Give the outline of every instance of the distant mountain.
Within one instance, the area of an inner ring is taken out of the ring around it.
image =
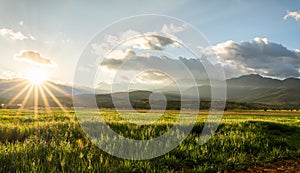
[[[177,102],[181,100],[181,94],[184,93],[186,98],[191,98],[195,97],[194,89],[198,89],[199,94],[201,101],[205,100],[207,101],[211,100],[211,89],[209,80],[202,80],[200,81],[196,81],[197,85],[196,87],[188,87],[187,85],[183,87],[183,91],[180,92],[178,87],[174,84],[170,84],[157,87],[152,90],[145,89],[143,90],[138,89],[125,92],[108,93],[107,89],[110,87],[108,83],[100,83],[96,90],[86,87],[74,87],[73,90],[71,85],[63,84],[59,84],[54,82],[48,81],[46,85],[49,90],[64,105],[73,105],[72,96],[72,90],[75,96],[81,102],[75,103],[79,106],[84,106],[88,107],[95,104],[93,103],[88,103],[90,96],[94,97],[99,106],[109,107],[113,106],[112,97],[119,101],[124,101],[129,94],[129,99],[137,105],[146,105],[152,92],[163,92],[167,100],[172,102],[172,104],[180,104]],[[226,80],[227,86],[227,101],[232,102],[247,103],[252,104],[256,103],[261,104],[284,105],[300,105],[300,80],[296,78],[290,78],[282,80],[267,78],[257,75],[252,74]],[[26,89],[27,81],[23,79],[12,79],[8,80],[4,79],[0,79],[0,102],[5,103],[17,96],[19,96],[15,102],[22,102],[29,90],[30,86]],[[45,90],[44,92],[51,105],[56,105],[55,101]],[[43,102],[41,94],[39,94],[39,104],[43,105]],[[28,102],[32,102],[34,96],[32,93]],[[187,79],[181,83],[188,83]],[[218,92],[219,86],[216,86]]]
[[[288,104],[286,103],[295,104],[300,104],[300,80],[295,78],[289,78],[284,80],[280,80],[267,78],[257,75],[247,75],[227,80],[227,100],[234,101],[244,102],[248,102],[276,104]]]
[[[249,74],[251,75],[246,75],[236,78],[229,79],[225,82],[227,82],[227,86],[232,87],[253,87],[251,88],[264,87],[271,88],[275,87],[280,86],[281,82],[280,80],[268,78],[265,78],[259,75],[255,74]]]
[[[300,104],[300,80],[296,78],[290,78],[283,80],[274,79],[268,78],[263,77],[259,75],[251,74],[252,75],[247,75],[239,77],[226,80],[227,90],[227,101],[238,102],[254,103],[273,104]],[[196,87],[198,90],[200,98],[206,100],[211,100],[211,85],[202,85]],[[190,88],[185,92],[193,94],[191,91],[195,89],[195,87]],[[218,85],[214,87],[216,87],[218,92]]]

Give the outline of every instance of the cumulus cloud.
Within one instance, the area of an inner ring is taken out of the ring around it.
[[[107,37],[107,42],[112,46],[117,45],[121,43],[123,47],[128,47],[145,50],[163,50],[165,46],[173,44],[175,42],[172,39],[167,37],[161,36],[155,33],[147,33],[143,34],[137,33],[131,30],[121,33],[120,37],[108,36]]]
[[[3,79],[8,79],[19,78],[23,78],[23,74],[21,73],[17,73],[4,69],[0,69],[0,78]]]
[[[141,71],[149,69],[160,70],[175,77],[178,80],[185,79],[190,71],[195,77],[195,79],[206,79],[207,75],[202,63],[201,63],[199,59],[194,59],[190,57],[186,58],[182,57],[172,57],[162,56],[166,54],[158,53],[167,48],[171,50],[176,49],[179,53],[182,46],[182,41],[176,37],[174,33],[182,32],[189,28],[187,24],[177,26],[174,24],[164,24],[159,32],[151,32],[141,33],[130,29],[117,35],[105,35],[101,43],[95,43],[91,44],[92,52],[93,53],[99,56],[101,69],[112,74],[117,71],[121,70],[124,75],[130,71]],[[159,77],[162,81],[162,77],[157,73],[151,72],[153,73],[147,72],[138,78],[137,81],[141,83],[146,82],[155,82]],[[182,50],[183,53],[186,53],[186,50]],[[155,53],[151,51],[155,49]]]
[[[153,70],[148,72],[140,76],[138,81],[142,83],[143,81],[154,82],[157,80],[165,80],[166,74],[169,75],[176,80],[191,78],[188,74],[193,74],[192,78],[197,80],[198,79],[207,79],[207,75],[202,63],[201,63],[200,59],[188,58],[181,57],[177,58],[170,58],[166,56],[160,56],[139,54],[135,54],[126,57],[122,59],[104,59],[100,65],[100,67],[103,67],[112,71],[124,71],[123,75],[127,71],[142,71],[151,69]],[[160,71],[160,73],[157,72]]]
[[[176,77],[176,79],[184,79],[183,70],[189,70],[194,76],[196,80],[207,79],[207,73],[202,62],[209,60],[213,53],[217,55],[216,61],[211,64],[211,68],[217,70],[223,67],[226,78],[236,77],[241,75],[252,74],[259,74],[268,77],[278,78],[299,77],[300,75],[300,49],[291,50],[281,44],[270,41],[266,38],[257,37],[252,40],[240,42],[231,41],[231,40],[210,47],[202,48],[204,47],[199,47],[203,55],[202,59],[188,58],[182,57],[172,58],[165,56],[160,56],[152,54],[145,54],[136,52],[131,49],[120,51],[120,56],[112,56],[109,58],[105,58],[100,65],[105,68],[112,71],[117,71],[121,70],[126,71],[139,71],[145,69],[154,69],[163,70]],[[141,76],[140,82],[147,79],[155,81],[155,78],[159,78],[159,75],[154,73],[150,73],[143,76]],[[187,68],[186,69],[182,67],[183,65]],[[211,72],[215,73],[212,69]]]
[[[101,43],[95,43],[91,44],[93,52],[101,57],[110,58],[121,59],[126,56],[126,51],[130,49],[147,50],[153,50],[160,51],[164,50],[168,46],[178,48],[182,48],[182,41],[175,36],[174,33],[180,32],[184,31],[187,27],[187,25],[177,26],[173,24],[168,24],[170,25],[164,24],[160,32],[148,32],[142,33],[129,29],[116,35],[108,35],[110,34],[105,35]]]
[[[271,42],[266,38],[261,38],[257,37],[250,41],[239,42],[229,41],[218,44],[208,49],[215,51],[223,65],[225,70],[226,75],[229,77],[237,76],[245,74],[256,73],[266,76],[278,78],[296,77],[300,76],[298,69],[300,68],[300,53],[296,50],[290,50],[282,45],[277,43]],[[209,50],[206,52],[210,52]]]
[[[300,11],[291,11],[293,12],[287,11],[287,13],[284,17],[285,21],[288,17],[291,17],[295,19],[297,21],[299,21],[300,19]]]
[[[131,56],[135,55],[135,52],[131,49],[122,50],[120,49],[116,49],[114,50],[110,49],[109,45],[105,44],[101,44],[99,45],[95,44],[91,44],[92,48],[96,54],[105,56],[105,58],[110,59],[123,59],[127,57],[127,56]]]
[[[139,83],[149,83],[164,84],[168,84],[172,83],[172,80],[165,74],[159,71],[155,70],[149,70],[144,72],[138,76],[137,77],[134,82]]]
[[[164,33],[176,33],[184,31],[188,28],[188,26],[186,23],[181,26],[177,26],[174,24],[164,24],[161,31]]]
[[[158,35],[151,35],[154,33],[152,33],[148,35],[144,34],[145,35],[137,35],[128,40],[125,40],[126,36],[123,36],[123,34],[119,37],[111,36],[107,36],[107,42],[105,43],[99,44],[95,43],[91,44],[92,49],[93,53],[99,56],[100,57],[107,59],[114,59],[111,61],[115,61],[124,59],[130,56],[134,56],[136,55],[135,50],[142,50],[140,51],[148,50],[152,50],[159,51],[164,50],[164,48],[168,45],[173,45],[180,48],[180,44],[179,44],[172,39]],[[135,32],[134,31],[130,31],[126,33],[124,34],[126,35],[130,35]],[[123,44],[117,48],[113,47],[118,44],[121,43]]]
[[[189,25],[185,24],[181,26],[177,26],[173,24],[164,24],[162,27],[160,32],[151,32],[141,33],[130,29],[126,31],[121,33],[117,36],[107,35],[104,39],[109,43],[113,45],[116,45],[121,43],[125,46],[131,46],[134,48],[150,50],[162,50],[165,46],[174,44],[178,47],[180,47],[181,40],[180,40],[173,34],[176,33],[181,32],[187,29]]]
[[[100,65],[108,68],[112,70],[118,70],[121,65],[125,62],[127,63],[122,66],[122,70],[129,70],[127,71],[134,70],[152,69],[156,69],[167,68],[172,66],[175,68],[176,68],[178,59],[176,60],[166,57],[151,56],[149,57],[141,56],[135,55],[137,56],[127,56],[126,58],[122,59],[104,59],[104,61]]]
[[[13,40],[35,40],[35,39],[32,35],[28,34],[29,35],[24,35],[23,33],[15,31],[11,29],[3,28],[0,29],[0,34],[1,36],[9,38]]]
[[[37,65],[41,65],[53,67],[56,66],[56,63],[49,58],[41,56],[39,52],[34,51],[22,50],[19,54],[15,55],[15,59],[18,60],[29,62],[29,63]]]
[[[105,59],[101,64],[99,69],[107,69],[113,74],[111,77],[114,81],[106,81],[109,83],[118,84],[117,86],[122,89],[128,88],[126,84],[122,85],[122,81],[125,83],[130,81],[131,85],[130,84],[131,88],[140,89],[158,89],[158,90],[166,88],[176,91],[179,89],[182,91],[186,91],[192,87],[199,85],[207,85],[208,75],[205,68],[200,59],[179,57],[180,58],[171,58],[164,56],[157,56],[153,55],[149,56],[145,56],[141,54],[137,54],[134,56],[129,56],[124,59]],[[211,80],[219,80],[220,76],[216,77],[220,72],[220,67],[214,66],[205,66],[211,69]],[[99,77],[98,80],[103,82],[103,77]],[[99,73],[103,75],[102,71]]]

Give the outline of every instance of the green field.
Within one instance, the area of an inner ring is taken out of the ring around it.
[[[213,172],[243,168],[243,167],[271,162],[281,158],[291,158],[300,156],[300,113],[288,111],[240,111],[226,112],[215,135],[205,145],[198,145],[199,137],[207,117],[207,113],[196,114],[192,113],[184,113],[185,118],[198,116],[198,120],[192,131],[180,145],[170,152],[162,156],[149,160],[137,161],[121,159],[110,155],[102,151],[96,146],[90,143],[82,131],[76,119],[74,111],[69,109],[67,113],[59,110],[52,110],[51,114],[40,109],[36,115],[33,110],[3,110],[0,113],[0,172],[175,172],[179,171],[188,172]],[[117,132],[128,138],[137,139],[148,139],[159,136],[170,129],[178,116],[177,112],[167,111],[157,122],[147,125],[137,125],[127,122],[114,111],[108,110],[102,110],[102,115],[110,126]],[[153,121],[153,117],[157,117],[159,113],[149,113],[137,118],[140,119]],[[134,119],[135,113],[125,112],[128,116]],[[95,112],[85,110],[87,115]]]

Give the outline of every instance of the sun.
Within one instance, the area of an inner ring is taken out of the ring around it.
[[[42,84],[46,79],[47,81],[47,76],[45,72],[41,70],[32,70],[28,72],[27,71],[25,78],[26,76],[26,78],[30,83],[34,85],[38,85]]]

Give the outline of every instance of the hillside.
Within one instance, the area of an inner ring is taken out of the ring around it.
[[[300,89],[299,91],[300,84],[300,80],[295,78],[290,78],[283,80],[272,79],[268,78],[264,78],[258,75],[247,75],[249,76],[244,76],[227,80],[227,89],[228,95],[227,99],[230,101],[246,102],[253,103],[257,103],[280,104],[300,104]]]
[[[290,106],[290,105],[298,107],[300,104],[300,80],[295,78],[290,78],[282,80],[267,78],[257,75],[247,75],[226,80],[227,86],[227,99],[228,103],[234,103],[234,102],[250,104],[260,104],[282,106]],[[74,93],[74,97],[81,101],[75,104],[78,106],[82,106],[89,107],[95,103],[88,103],[89,98],[94,96],[95,91],[96,95],[95,99],[99,107],[113,107],[112,97],[119,101],[125,101],[128,95],[132,104],[137,105],[137,107],[144,107],[149,108],[149,97],[153,91],[141,90],[135,90],[128,92],[107,93],[108,84],[105,89],[98,86],[96,91],[90,88],[82,87],[72,87],[71,85],[59,84],[49,81],[45,84],[50,92],[65,106],[73,106],[72,95],[72,90]],[[0,99],[1,103],[6,103],[13,99],[17,95],[19,96],[15,102],[21,103],[30,89],[30,85],[26,90],[26,80],[22,79],[12,79],[10,80],[0,79]],[[163,93],[168,101],[168,107],[176,108],[180,107],[180,101],[181,97],[177,87],[172,86],[168,86],[163,88],[154,90]],[[208,79],[207,81],[202,80],[197,88],[201,99],[207,101],[211,100],[211,92]],[[57,105],[51,95],[45,91],[44,91],[51,107]],[[196,88],[189,88],[183,92],[188,94],[184,97],[192,98],[194,93],[190,92]],[[28,105],[32,105],[34,98],[34,91],[29,96]],[[38,94],[38,101],[39,105],[43,106],[42,94]],[[23,88],[25,91],[22,93]]]

